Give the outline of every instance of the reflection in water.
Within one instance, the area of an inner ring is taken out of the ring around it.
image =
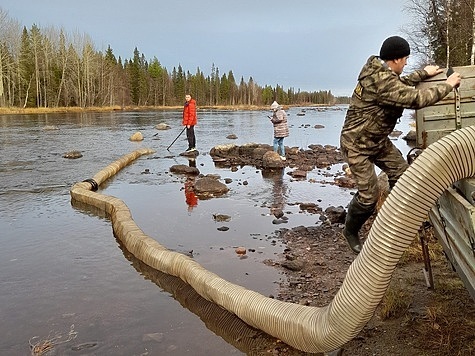
[[[195,195],[194,190],[194,179],[192,178],[187,178],[187,179],[184,184],[185,199],[188,207],[188,212],[191,212],[195,206],[196,207],[198,204],[198,197]]]
[[[189,165],[189,167],[192,167],[196,168],[196,159],[193,157],[188,157]]]
[[[233,314],[200,296],[192,287],[177,277],[166,274],[152,268],[133,256],[119,241],[121,249],[124,255],[131,263],[134,268],[146,279],[151,281],[165,291],[169,293],[184,307],[199,317],[204,323],[208,329],[225,340],[225,341],[239,350],[249,355],[254,354],[262,354],[267,353],[269,349],[275,348],[279,341],[275,338],[261,331],[250,326]],[[284,345],[287,350],[293,349],[290,346]]]
[[[184,186],[185,198],[186,203],[188,207],[188,212],[191,212],[198,204],[198,198],[194,192],[194,185],[195,179],[190,177],[188,177],[185,182]],[[196,159],[192,157],[188,157],[189,165],[189,167],[193,167],[196,168]]]
[[[268,180],[272,182],[272,195],[271,214],[280,219],[283,215],[283,210],[286,202],[287,194],[287,185],[284,179],[284,174],[285,170],[283,167],[282,169],[262,170],[262,174],[263,178]]]

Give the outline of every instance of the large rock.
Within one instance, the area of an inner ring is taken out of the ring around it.
[[[262,160],[262,164],[264,169],[271,169],[280,168],[284,167],[284,163],[278,153],[274,151],[268,151],[263,155]]]
[[[256,143],[246,143],[248,144],[241,145],[239,148],[239,155],[242,156],[250,156],[252,157],[255,150],[260,147],[260,145]]]
[[[274,153],[267,153],[273,151],[272,145],[264,144],[249,143],[239,146],[232,144],[215,146],[209,152],[212,157],[215,164],[220,167],[229,167],[233,169],[238,166],[251,165],[264,170],[274,170],[284,167],[298,167],[304,170],[310,171],[317,167],[324,168],[337,163],[344,163],[343,157],[337,147],[328,145],[310,145],[309,149],[305,150],[298,147],[286,147],[286,161],[282,162]],[[273,156],[268,155],[273,154]]]
[[[222,195],[228,192],[229,188],[225,184],[220,182],[215,177],[205,176],[204,177],[197,179],[194,186],[195,194],[201,197],[205,197],[218,196]]]
[[[239,146],[238,146],[234,144],[229,144],[225,145],[218,145],[214,147],[210,150],[210,155],[214,157],[221,157],[238,156],[239,154]]]

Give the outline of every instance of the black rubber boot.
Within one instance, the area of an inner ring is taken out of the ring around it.
[[[343,234],[347,241],[351,249],[357,254],[361,251],[362,247],[359,237],[358,233],[361,228],[374,211],[376,204],[366,205],[360,203],[357,197],[357,193],[353,198],[349,205],[348,210],[345,222],[345,227],[343,230]]]

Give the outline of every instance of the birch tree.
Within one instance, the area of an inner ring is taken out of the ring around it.
[[[434,63],[444,66],[457,66],[466,65],[472,62],[475,55],[474,42],[475,25],[474,0],[410,0],[405,7],[405,11],[411,16],[411,21],[405,31],[408,39],[411,44],[411,51],[415,54],[419,61],[418,66],[422,66],[429,63]]]

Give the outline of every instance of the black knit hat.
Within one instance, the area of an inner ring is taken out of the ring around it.
[[[390,60],[397,59],[409,56],[410,52],[410,48],[409,44],[406,40],[401,37],[397,36],[393,36],[386,39],[383,43],[380,50],[380,58],[384,60]]]

